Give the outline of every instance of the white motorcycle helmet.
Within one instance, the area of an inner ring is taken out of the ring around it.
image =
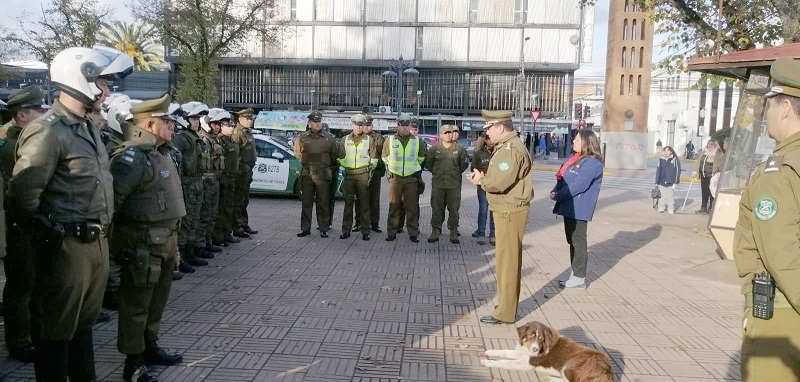
[[[107,122],[109,128],[118,133],[124,135],[121,125],[124,121],[133,122],[133,116],[130,112],[130,108],[134,105],[130,101],[119,102],[109,108],[107,115],[108,115]]]
[[[168,113],[174,118],[176,123],[181,130],[187,128],[188,124],[184,123],[186,122],[183,117],[184,115],[184,111],[179,103],[171,103],[168,107]]]
[[[205,131],[210,132],[212,131],[210,125],[211,122],[221,122],[226,119],[230,120],[232,118],[230,113],[221,108],[210,108],[207,118],[201,118],[201,126]]]
[[[111,107],[119,103],[125,102],[129,102],[130,100],[129,96],[121,93],[112,93],[103,103],[101,110],[101,115],[108,120],[108,112]]]
[[[96,46],[92,48],[78,47],[68,48],[55,55],[50,67],[51,80],[59,90],[82,102],[85,106],[92,108],[95,101],[101,98],[103,92],[94,82],[99,78],[112,79],[122,79],[133,71],[133,60],[127,55],[118,50],[103,46]]]
[[[209,110],[206,104],[196,101],[191,101],[180,106],[184,112],[184,116],[178,119],[178,122],[187,128],[191,127],[188,121],[189,117],[195,116],[200,117],[201,125],[202,126],[205,119],[204,116],[208,114]]]

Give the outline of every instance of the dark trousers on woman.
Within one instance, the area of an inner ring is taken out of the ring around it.
[[[711,211],[714,199],[710,189],[710,183],[711,177],[705,177],[701,176],[701,188],[702,198],[701,211],[706,211],[710,212]]]
[[[567,241],[570,246],[570,258],[573,275],[579,278],[586,278],[588,258],[587,237],[587,228],[588,222],[564,217],[564,222],[565,232]]]

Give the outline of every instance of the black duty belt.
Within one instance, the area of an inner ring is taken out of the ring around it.
[[[68,223],[61,223],[64,229],[64,233],[80,239],[86,243],[91,243],[101,237],[107,237],[108,231],[108,225],[104,225],[99,223],[89,222],[72,222]]]
[[[364,167],[353,169],[346,169],[346,174],[351,175],[356,175],[368,173],[370,170],[368,166],[364,166]]]

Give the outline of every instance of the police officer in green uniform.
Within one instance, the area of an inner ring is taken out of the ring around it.
[[[239,172],[237,178],[236,192],[237,208],[237,217],[236,226],[234,230],[234,235],[238,237],[247,238],[259,232],[249,227],[247,208],[249,204],[249,191],[252,180],[252,170],[255,165],[257,156],[255,142],[252,133],[254,111],[251,107],[237,112],[237,125],[231,139],[240,145],[240,153]]]
[[[203,189],[203,177],[204,168],[208,166],[208,156],[198,132],[200,131],[200,118],[208,114],[208,107],[200,102],[190,102],[180,106],[185,112],[187,127],[180,130],[172,141],[173,145],[181,152],[182,158],[181,168],[182,172],[181,179],[184,200],[186,207],[186,215],[181,221],[181,225],[178,234],[178,246],[181,257],[177,268],[184,273],[191,273],[195,272],[194,266],[207,266],[208,262],[197,257],[194,244],[198,241],[197,236],[200,232],[200,217],[202,213]]]
[[[734,235],[734,258],[742,284],[746,304],[743,321],[743,340],[741,352],[741,377],[744,382],[778,381],[796,381],[800,375],[800,296],[800,228],[797,221],[800,211],[800,200],[796,197],[800,186],[800,91],[800,62],[789,58],[778,58],[771,67],[770,73],[775,85],[766,95],[767,103],[765,114],[767,132],[777,143],[772,155],[757,167],[740,201],[739,218]],[[754,298],[753,277],[762,274],[770,276],[774,290],[774,308],[771,319],[754,317],[753,301],[766,301],[770,295],[759,293]]]
[[[108,256],[107,227],[112,218],[114,197],[108,157],[98,132],[86,119],[86,109],[98,109],[109,93],[108,80],[121,78],[132,71],[133,62],[130,57],[114,49],[97,46],[93,48],[69,48],[57,54],[52,61],[50,79],[61,92],[50,111],[27,125],[18,138],[15,166],[8,193],[10,212],[32,236],[36,279],[32,298],[33,336],[36,351],[35,372],[37,380],[54,381],[91,381],[96,378],[92,337],[92,326],[99,314],[108,274]]]
[[[225,247],[229,246],[228,241],[232,243],[236,241],[232,234],[234,228],[236,216],[235,212],[236,202],[234,196],[236,184],[236,177],[238,172],[240,149],[239,145],[230,139],[236,125],[229,121],[221,126],[221,132],[219,136],[219,142],[222,148],[225,166],[219,179],[220,185],[218,215],[214,225],[214,229],[212,235],[212,243],[217,246]]]
[[[302,237],[310,235],[312,208],[316,203],[316,214],[321,237],[327,238],[331,223],[330,219],[329,205],[330,189],[335,182],[334,175],[330,164],[338,159],[338,147],[335,138],[329,133],[322,130],[322,114],[318,111],[313,111],[307,116],[308,120],[309,130],[299,135],[294,144],[294,153],[303,166],[301,173],[302,206],[301,221],[301,232],[296,235]]]
[[[368,189],[369,191],[370,226],[371,230],[378,233],[382,232],[379,226],[381,193],[381,186],[382,178],[386,172],[385,165],[380,157],[372,172]],[[363,114],[367,122],[363,127],[362,134],[370,136],[378,150],[382,150],[384,140],[382,135],[373,130],[373,117],[368,114]],[[355,218],[356,223],[353,228],[353,232],[361,230],[360,225],[360,210],[356,209]]]
[[[497,235],[495,263],[496,262],[498,304],[492,314],[481,318],[481,322],[490,324],[511,323],[515,322],[520,290],[520,276],[522,256],[522,242],[528,217],[530,201],[533,197],[533,187],[530,156],[524,144],[518,137],[511,121],[512,111],[492,111],[482,110],[482,116],[487,121],[485,126],[486,134],[495,144],[494,150],[487,172],[482,172],[476,169],[467,177],[471,183],[482,188],[487,194],[490,209],[493,213]]]
[[[403,227],[405,226],[406,218],[405,214],[406,212],[405,208],[403,204],[402,195],[401,198],[401,202],[399,212],[399,217],[398,232],[401,233],[403,232]],[[416,117],[410,117],[410,135],[417,137],[419,130],[419,119]],[[420,195],[424,193],[425,185],[420,175],[418,179],[419,183],[418,191]]]
[[[459,244],[459,212],[461,200],[461,185],[462,173],[469,166],[467,151],[456,142],[458,137],[458,127],[454,125],[442,125],[439,142],[428,149],[424,167],[432,173],[431,203],[432,215],[431,219],[432,233],[428,239],[429,243],[437,242],[441,233],[445,209],[448,211],[448,228],[450,232],[450,241],[454,244]]]
[[[35,353],[31,337],[31,324],[30,303],[34,284],[33,251],[29,236],[19,230],[23,222],[15,221],[10,213],[5,222],[9,232],[7,243],[7,256],[4,260],[6,281],[3,293],[5,324],[4,330],[7,349],[11,358],[24,362],[34,362]],[[39,86],[31,85],[10,95],[8,101],[8,116],[12,118],[13,123],[8,129],[0,147],[0,171],[2,171],[4,190],[6,190],[16,161],[14,150],[20,133],[29,123],[43,115],[50,108],[44,99],[45,95]]]
[[[396,234],[402,230],[401,221],[401,212],[406,222],[411,242],[419,243],[419,197],[420,193],[422,165],[425,160],[427,147],[423,140],[410,133],[412,120],[408,114],[401,114],[397,120],[397,133],[387,139],[384,143],[381,155],[388,171],[387,175],[389,186],[389,211],[387,219],[387,236],[386,241],[392,241],[396,239]]]
[[[364,114],[357,114],[351,117],[352,129],[351,133],[341,139],[338,148],[339,163],[345,170],[345,179],[343,187],[343,193],[345,201],[345,208],[343,218],[341,239],[349,238],[353,223],[353,207],[361,210],[361,221],[357,223],[361,226],[362,240],[370,240],[369,216],[369,197],[368,190],[371,173],[377,163],[377,149],[371,137],[363,134],[363,126],[367,123]]]
[[[480,246],[487,243],[482,239],[486,233],[487,218],[488,216],[489,234],[489,241],[491,245],[495,245],[495,226],[492,212],[489,211],[486,193],[481,186],[477,186],[477,196],[479,207],[477,222],[477,230],[472,233],[472,237],[479,238],[477,242]],[[472,160],[472,170],[476,169],[480,172],[486,173],[493,152],[494,144],[491,140],[485,137],[481,137],[474,143],[475,149]]]
[[[214,225],[217,218],[219,205],[219,179],[226,166],[223,147],[219,141],[219,135],[223,125],[231,123],[231,114],[221,109],[212,109],[208,116],[208,122],[199,133],[209,159],[208,164],[203,173],[203,199],[199,230],[196,235],[195,249],[198,257],[213,258],[215,252],[221,252],[221,248],[213,245],[211,237],[213,233]]]
[[[112,250],[122,268],[122,281],[119,292],[120,301],[117,349],[126,356],[123,378],[127,381],[145,382],[157,380],[149,374],[145,364],[168,365],[179,363],[182,359],[182,355],[168,353],[157,345],[158,333],[162,314],[168,298],[172,280],[172,273],[177,257],[177,236],[180,220],[186,213],[178,170],[164,147],[172,138],[174,131],[174,121],[167,111],[170,99],[166,94],[161,98],[142,102],[130,108],[136,126],[130,130],[130,139],[115,149],[111,162],[115,203],[114,232],[111,242]]]

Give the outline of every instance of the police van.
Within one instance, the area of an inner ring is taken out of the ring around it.
[[[302,164],[296,157],[287,140],[276,137],[259,134],[254,135],[257,156],[257,160],[253,170],[253,180],[250,186],[250,194],[300,195],[301,186],[300,175]],[[341,185],[343,178],[340,171],[336,184],[337,190],[337,196],[341,196]]]

